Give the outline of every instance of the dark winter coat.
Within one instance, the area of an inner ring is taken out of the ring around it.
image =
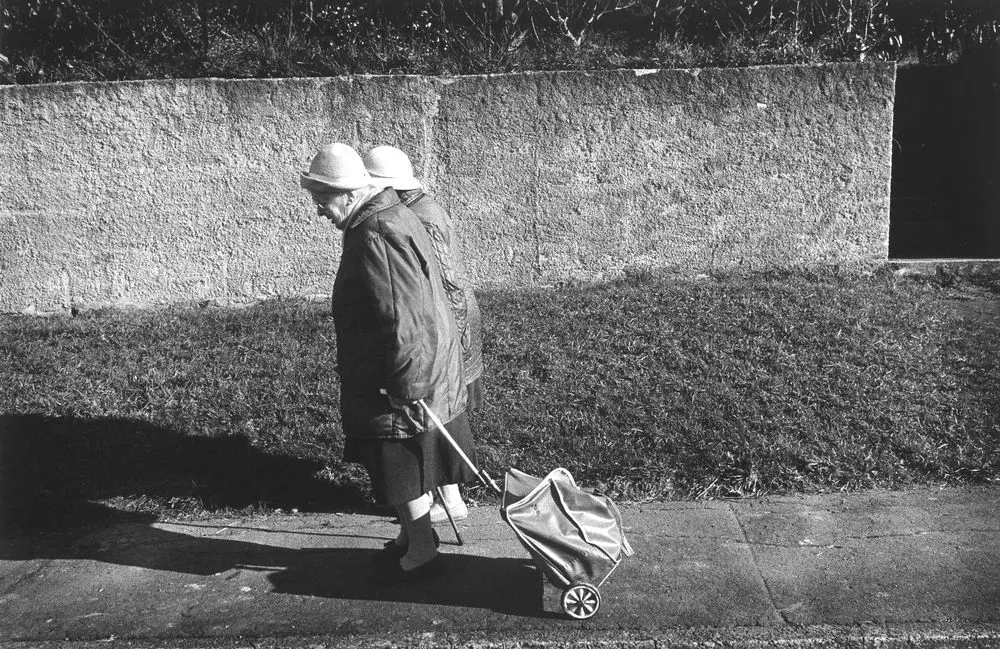
[[[455,235],[452,221],[446,210],[435,200],[421,190],[411,190],[398,193],[401,199],[418,217],[430,236],[441,271],[442,280],[460,332],[466,381],[470,383],[481,376],[483,371],[481,312],[465,269],[460,243]]]
[[[405,207],[391,188],[375,196],[348,221],[344,230],[343,250],[333,289],[332,304],[337,340],[338,373],[341,381],[341,412],[345,436],[403,439],[428,429],[427,417],[417,406],[394,408],[381,390],[398,399],[408,401],[424,399],[445,424],[464,411],[466,394],[459,334],[445,294],[430,238],[415,215]]]

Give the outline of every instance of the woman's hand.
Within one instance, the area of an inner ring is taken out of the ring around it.
[[[409,409],[415,409],[417,401],[400,399],[387,394],[389,401],[390,405],[395,409],[402,410]]]
[[[386,389],[382,388],[378,391],[383,395],[387,396],[391,407],[398,410],[404,410],[407,408],[416,408],[417,402],[418,401],[401,399],[389,395]]]

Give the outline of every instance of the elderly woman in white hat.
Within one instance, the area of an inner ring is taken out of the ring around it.
[[[481,312],[465,269],[461,247],[449,214],[437,201],[423,190],[420,182],[415,176],[412,164],[405,152],[393,146],[384,145],[373,148],[363,157],[366,168],[375,181],[394,188],[403,203],[415,213],[430,236],[441,272],[443,284],[460,332],[468,397],[466,413],[472,415],[482,406],[481,378],[483,369]],[[433,525],[447,522],[449,513],[455,521],[467,518],[468,509],[462,498],[457,484],[450,484],[442,488],[432,504],[430,516]],[[461,416],[446,426],[450,431],[468,427],[467,417]]]
[[[416,402],[422,398],[446,423],[465,411],[466,393],[459,335],[443,287],[431,240],[415,215],[401,203],[395,191],[369,175],[357,151],[339,142],[322,148],[312,160],[309,171],[301,174],[300,185],[310,192],[319,212],[343,232],[343,249],[333,289],[332,306],[337,342],[337,369],[341,385],[341,416],[345,437],[345,460],[363,463],[370,474],[377,501],[395,507],[402,525],[399,535],[379,552],[377,579],[382,582],[412,581],[434,577],[444,568],[429,518],[430,501],[425,494],[444,484],[471,479],[463,471],[454,471],[446,441],[434,429]],[[472,452],[471,437],[457,440]]]

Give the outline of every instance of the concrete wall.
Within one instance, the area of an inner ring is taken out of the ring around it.
[[[338,259],[338,234],[312,207],[296,178],[321,143],[344,140],[360,149],[390,142],[408,151],[430,190],[453,212],[475,285],[521,286],[606,278],[631,267],[671,267],[691,273],[734,267],[756,268],[870,262],[887,258],[894,65],[877,63],[725,69],[540,73],[461,77],[352,77],[320,79],[167,81],[0,87],[0,312],[49,311],[78,306],[144,304],[204,299],[238,303],[272,296],[328,294]]]

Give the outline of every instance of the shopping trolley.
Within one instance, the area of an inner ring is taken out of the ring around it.
[[[633,555],[633,550],[625,537],[619,509],[606,495],[586,491],[577,486],[570,473],[559,467],[541,479],[512,468],[507,472],[503,491],[485,471],[477,468],[450,435],[439,419],[421,399],[419,404],[466,464],[475,472],[481,481],[502,496],[501,517],[513,530],[540,570],[550,582],[562,590],[561,607],[570,618],[584,620],[596,614],[601,604],[600,588],[625,557]]]

